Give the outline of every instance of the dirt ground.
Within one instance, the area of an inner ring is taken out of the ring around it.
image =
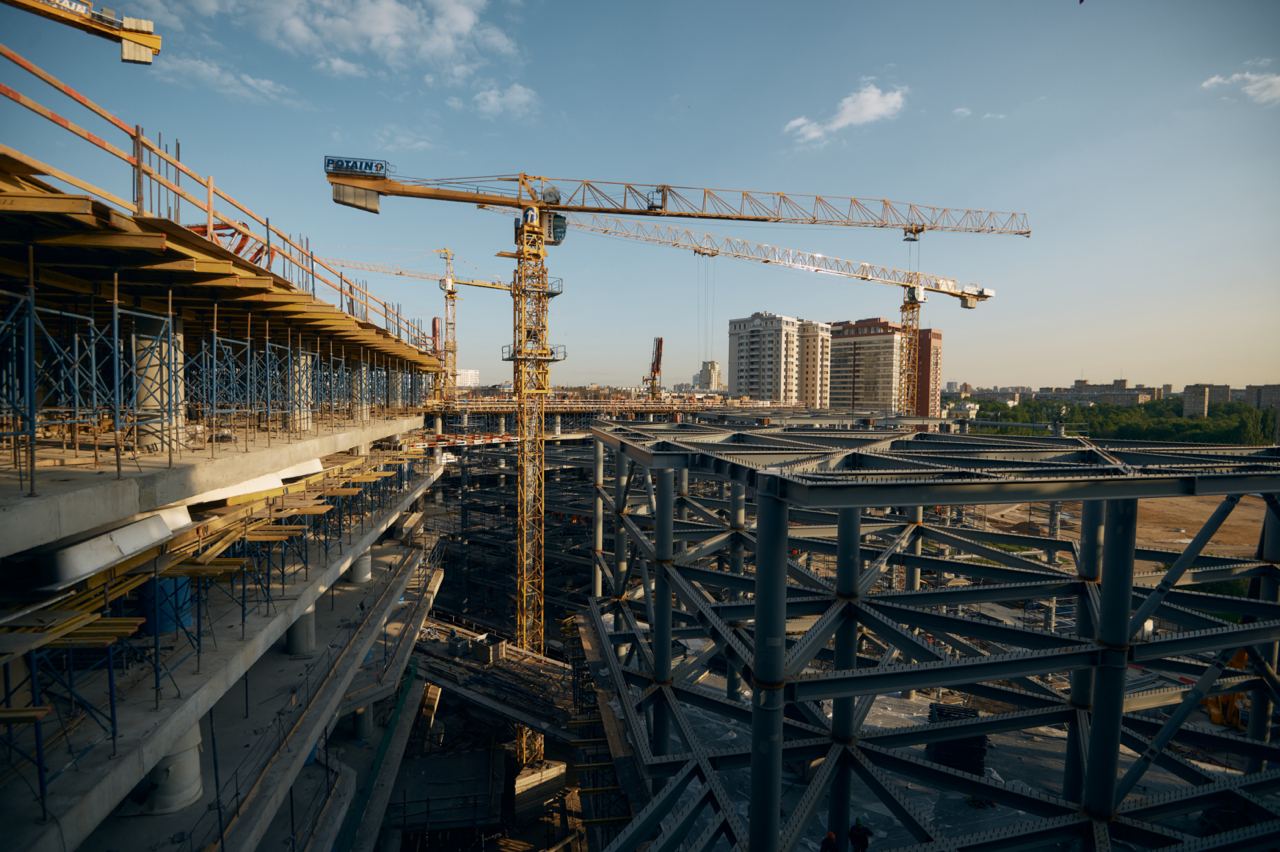
[[[1221,501],[1221,497],[1196,496],[1139,501],[1138,546],[1177,551],[1190,541]],[[1266,505],[1257,496],[1245,496],[1208,544],[1204,553],[1242,558],[1253,558],[1257,548]],[[993,528],[1011,532],[1042,535],[1047,533],[1047,507],[1043,504],[1020,504],[1016,506],[987,506],[986,520]],[[1062,536],[1072,538],[1078,536],[1081,503],[1073,502],[1063,504]]]

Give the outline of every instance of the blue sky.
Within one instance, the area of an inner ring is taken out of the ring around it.
[[[332,205],[321,167],[324,153],[384,157],[409,177],[529,173],[553,176],[862,196],[1029,213],[1033,237],[928,233],[915,256],[890,230],[726,225],[707,229],[853,259],[934,272],[996,289],[997,297],[971,312],[936,296],[925,307],[925,323],[944,330],[944,376],[977,384],[1067,384],[1077,377],[1156,382],[1280,382],[1280,4],[1179,2],[617,3],[485,0],[119,0],[119,12],[155,19],[165,46],[154,67],[123,66],[113,45],[8,8],[0,8],[0,39],[147,132],[182,141],[184,159],[281,228],[310,236],[319,253],[440,270],[435,248],[453,247],[461,275],[509,277],[509,221],[462,205],[387,198],[379,217]],[[552,304],[552,336],[570,355],[552,374],[556,383],[639,381],[655,334],[666,337],[666,381],[685,381],[708,349],[724,361],[728,318],[765,310],[823,320],[896,315],[899,293],[888,288],[573,233],[549,258],[566,291]],[[0,141],[126,193],[127,174],[8,100],[0,105]],[[510,339],[510,304],[500,292],[466,291],[459,312],[460,366],[480,368],[485,382],[510,377],[498,353]],[[375,291],[425,318],[440,312],[440,292],[431,285],[367,276]],[[103,127],[6,62],[0,80],[96,129]],[[705,293],[714,288],[713,336],[707,339]]]

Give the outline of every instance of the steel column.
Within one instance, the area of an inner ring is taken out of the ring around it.
[[[596,438],[593,442],[593,463],[594,485],[592,591],[592,597],[600,597],[602,593],[602,569],[604,530],[604,504],[602,491],[604,484],[604,444]]]
[[[836,595],[839,600],[856,600],[861,564],[860,546],[862,510],[857,508],[839,509],[837,524]],[[835,834],[837,852],[847,849],[853,767],[844,759],[834,771],[830,790],[828,830]],[[857,621],[850,608],[835,631],[834,666],[837,670],[850,669],[856,667]],[[854,701],[852,697],[833,698],[832,741],[849,744],[854,735]]]
[[[1270,694],[1263,685],[1251,691],[1249,737],[1266,743],[1270,738],[1273,706]],[[1280,520],[1273,511],[1265,511],[1260,553],[1261,559],[1274,563],[1280,563]],[[1258,578],[1257,586],[1259,599],[1273,603],[1280,600],[1280,585],[1274,575],[1265,575]],[[1261,659],[1275,671],[1280,643],[1270,642],[1257,646],[1256,650]],[[1265,768],[1265,761],[1259,755],[1250,755],[1247,772],[1259,772]]]
[[[745,550],[743,538],[745,531],[745,521],[746,487],[744,482],[736,479],[731,483],[730,496],[730,521],[733,537],[729,550],[730,554],[729,568],[731,573],[739,575],[743,573]],[[740,674],[727,654],[724,658],[726,670],[726,696],[734,701],[740,698]],[[740,597],[739,593],[733,593],[734,600]]]
[[[1105,507],[1103,501],[1085,501],[1082,505],[1081,528],[1077,569],[1078,578],[1085,583],[1076,601],[1076,636],[1082,639],[1095,639],[1095,628],[1092,617],[1089,590],[1100,578],[1100,550],[1103,539]],[[1075,716],[1068,722],[1068,738],[1064,769],[1063,794],[1066,799],[1079,803],[1083,794],[1085,734]],[[1070,704],[1077,710],[1086,713],[1092,709],[1094,674],[1093,669],[1085,668],[1071,672]]]
[[[674,472],[668,469],[654,471],[656,505],[655,528],[655,574],[653,582],[653,677],[656,684],[671,684],[672,616],[672,597],[669,576],[672,568],[674,533]],[[651,749],[655,755],[667,754],[670,740],[670,710],[664,697],[659,696],[654,705]]]
[[[1136,499],[1107,500],[1103,554],[1102,599],[1097,634],[1098,643],[1105,645],[1095,677],[1095,697],[1085,778],[1084,805],[1086,813],[1097,819],[1110,819],[1115,813],[1114,798],[1124,704],[1135,545],[1138,505]]]
[[[788,533],[787,503],[763,491],[770,483],[761,475],[757,499],[757,528],[754,656],[752,670],[752,742],[749,847],[752,852],[764,852],[775,848],[780,834],[780,817],[784,697],[783,688],[786,619],[785,606]]]

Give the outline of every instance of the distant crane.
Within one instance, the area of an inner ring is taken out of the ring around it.
[[[926,293],[937,293],[958,299],[963,308],[972,309],[995,294],[993,290],[972,284],[961,286],[953,279],[930,274],[874,265],[796,249],[784,248],[737,238],[703,233],[663,223],[646,223],[596,215],[584,218],[570,217],[567,224],[574,229],[602,235],[685,249],[706,257],[724,256],[765,264],[868,281],[903,288],[903,302],[901,307],[902,335],[900,342],[898,412],[913,415],[918,409],[918,346],[921,306],[926,300]]]
[[[659,336],[654,338],[652,355],[649,372],[642,379],[647,398],[652,401],[660,401],[662,397],[662,388],[661,369],[663,350],[663,338]]]
[[[511,288],[514,312],[514,337],[503,356],[513,362],[517,446],[516,545],[517,615],[516,636],[519,646],[541,654],[545,647],[545,408],[550,389],[550,363],[563,358],[563,349],[549,344],[548,310],[552,291],[545,261],[547,247],[561,243],[567,226],[566,213],[597,213],[657,217],[900,229],[909,239],[929,230],[1030,235],[1026,214],[910,204],[873,199],[682,187],[669,184],[628,183],[542,177],[523,173],[472,178],[419,179],[390,176],[390,164],[386,160],[327,156],[323,162],[335,203],[378,214],[382,196],[408,197],[502,207],[520,211],[514,227],[516,251],[498,253],[517,262]],[[517,755],[524,766],[543,760],[543,737],[528,728],[521,728]]]
[[[445,259],[446,271],[443,276],[396,266],[333,258],[320,258],[325,262],[334,266],[438,282],[445,298],[444,322],[444,338],[440,350],[443,362],[442,381],[436,387],[436,400],[445,403],[451,403],[457,400],[457,354],[456,319],[457,285],[511,291],[511,285],[499,281],[458,279],[453,276],[453,253],[448,247],[435,251]]]
[[[154,57],[161,51],[161,36],[155,34],[153,21],[129,16],[118,18],[108,9],[93,9],[93,3],[86,0],[0,0],[8,5],[119,43],[122,61],[138,64],[152,64]]]

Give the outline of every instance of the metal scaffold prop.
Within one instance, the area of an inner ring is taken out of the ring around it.
[[[951,849],[1072,848],[1266,848],[1280,832],[1280,748],[1273,741],[1280,612],[1280,452],[1274,447],[1218,447],[1097,440],[863,431],[781,426],[735,429],[703,425],[596,423],[595,578],[603,592],[580,622],[585,644],[601,649],[594,671],[602,709],[620,725],[652,793],[633,800],[634,817],[609,849],[812,849],[828,830],[845,850],[852,824],[874,833],[873,848]],[[955,506],[1033,502],[1079,504],[1079,536],[1026,534],[955,522]],[[1180,551],[1137,546],[1139,505],[1187,494],[1221,500]],[[1254,558],[1211,556],[1205,546],[1245,499],[1265,517]],[[1240,731],[1194,718],[1205,700],[1225,697],[1243,709]]]

